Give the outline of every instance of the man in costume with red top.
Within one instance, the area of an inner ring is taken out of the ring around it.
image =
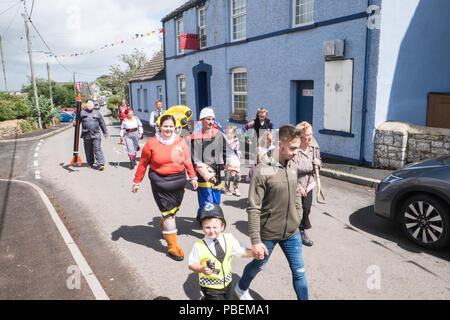
[[[215,121],[215,115],[212,107],[206,107],[201,110],[199,118],[202,130],[191,134],[187,139],[190,141],[191,153],[198,179],[198,191],[197,191],[199,206],[197,213],[197,219],[199,222],[200,213],[203,207],[207,203],[216,203],[220,205],[222,184],[221,183],[221,171],[224,167],[224,157],[226,153],[226,148],[225,137],[221,131],[214,125]]]
[[[179,209],[185,192],[186,174],[186,169],[194,190],[196,190],[198,185],[195,171],[191,159],[188,146],[183,138],[175,134],[176,119],[171,115],[165,115],[161,117],[159,129],[155,136],[149,139],[143,148],[140,161],[133,182],[132,193],[137,192],[146,172],[147,167],[149,166],[149,176],[153,195],[162,216],[160,223],[162,229],[163,237],[166,241],[168,245],[168,255],[176,261],[181,261],[184,257],[184,252],[177,242],[177,230],[175,220],[175,216]]]

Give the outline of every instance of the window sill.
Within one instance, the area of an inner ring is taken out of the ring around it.
[[[248,121],[244,119],[245,120],[236,120],[232,118],[231,118],[227,121],[230,123],[245,124],[248,122]]]
[[[346,137],[354,137],[354,134],[352,133],[340,131],[329,130],[323,129],[318,131],[321,134],[332,135]]]

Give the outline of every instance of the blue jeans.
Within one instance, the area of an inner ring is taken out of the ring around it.
[[[302,242],[300,233],[299,232],[287,240],[262,240],[262,243],[267,247],[269,255],[266,255],[263,260],[257,260],[255,259],[246,265],[241,279],[238,284],[239,288],[244,291],[248,289],[252,280],[254,279],[259,272],[263,270],[268,261],[271,254],[276,244],[279,244],[283,251],[289,263],[293,278],[293,286],[299,300],[308,300],[308,290],[304,266],[304,262],[302,256]]]

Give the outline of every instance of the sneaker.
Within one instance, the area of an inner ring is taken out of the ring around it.
[[[232,195],[232,193],[227,187],[225,190],[225,194],[228,195]]]
[[[244,291],[239,288],[238,284],[237,284],[234,289],[234,291],[236,295],[239,300],[254,300],[251,296],[248,289]]]
[[[104,169],[104,165],[100,165],[98,168],[98,170],[103,171]]]
[[[241,195],[239,189],[235,189],[234,191],[234,195],[236,195],[238,197],[242,196]]]

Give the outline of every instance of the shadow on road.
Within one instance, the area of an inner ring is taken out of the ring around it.
[[[200,286],[198,282],[198,274],[191,272],[186,280],[183,285],[184,290],[189,299],[194,300],[199,300],[201,296],[201,291]],[[233,290],[235,286],[239,281],[241,277],[234,273],[232,275],[232,282],[230,285]],[[252,297],[256,300],[264,300],[258,293],[250,289],[250,293]],[[236,295],[235,297],[234,292],[232,289],[231,296],[227,300],[237,300]]]
[[[439,258],[445,260],[450,261],[450,247],[443,250],[430,250],[419,246],[408,240],[404,234],[399,224],[393,221],[388,220],[378,216],[374,212],[374,206],[372,205],[360,209],[356,211],[349,216],[349,221],[352,226],[363,231],[393,242],[396,242],[398,246],[405,250],[416,253],[425,253]],[[373,243],[389,249],[381,243],[374,240],[372,240]]]
[[[223,203],[225,205],[234,207],[240,209],[246,209],[248,200],[248,198],[238,198],[234,196],[234,198],[237,200],[223,200],[222,204]]]
[[[108,162],[109,165],[116,168],[121,167],[126,168],[130,170],[130,161],[112,161]],[[137,161],[135,168],[133,170],[137,169],[138,163],[140,159],[140,157],[136,157],[136,161]]]
[[[167,252],[167,248],[163,239],[160,227],[159,226],[160,217],[154,217],[152,221],[148,223],[148,226],[141,225],[131,226],[122,226],[111,233],[111,240],[116,241],[122,238],[127,241],[137,244],[145,246],[159,252],[166,254]],[[192,236],[202,240],[204,235],[201,231],[197,232],[192,229],[202,230],[195,218],[191,218],[177,217],[176,221],[178,233],[178,235],[183,234]]]
[[[249,236],[248,227],[248,222],[247,220],[245,221],[237,221],[234,223],[233,224],[236,228],[239,231],[243,234],[247,236]]]
[[[122,238],[127,241],[137,244],[145,246],[154,250],[165,254],[167,251],[167,247],[162,245],[161,240],[161,231],[152,226],[135,225],[137,226],[122,226],[116,230],[111,233],[111,240],[116,241]]]

